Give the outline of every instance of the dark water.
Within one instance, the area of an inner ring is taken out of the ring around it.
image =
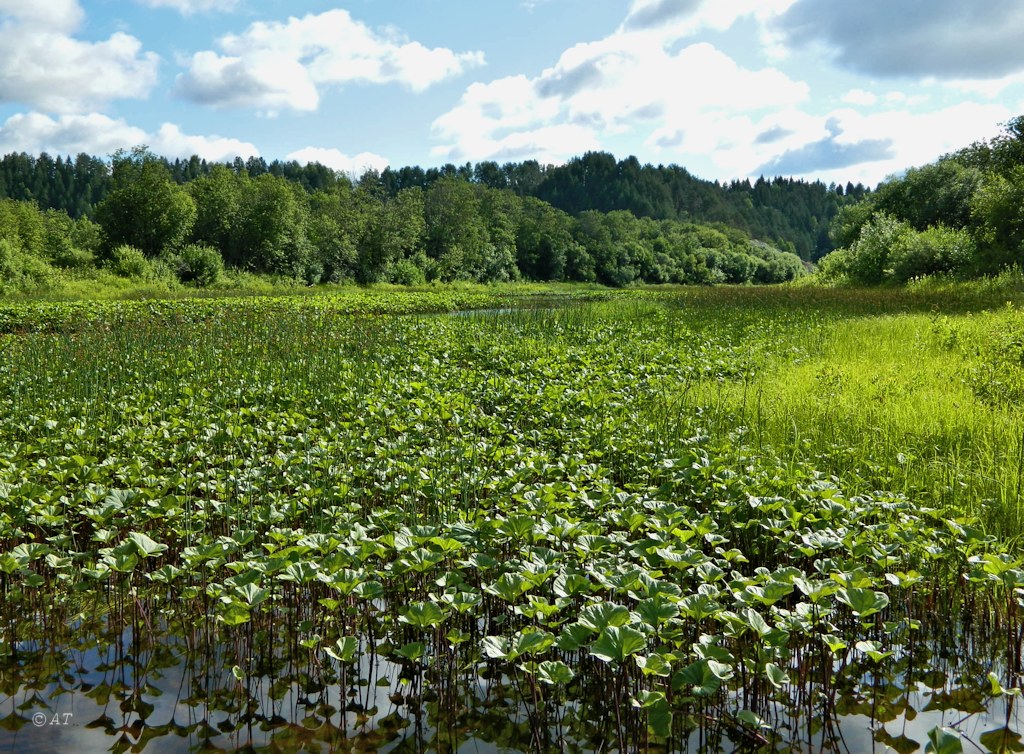
[[[781,693],[758,696],[739,686],[700,706],[679,709],[669,741],[648,738],[642,717],[628,709],[615,712],[613,678],[583,669],[565,689],[542,689],[536,698],[524,676],[510,677],[482,661],[463,663],[454,657],[436,656],[431,666],[364,653],[359,661],[345,667],[296,642],[296,635],[253,636],[234,643],[219,642],[212,627],[145,624],[112,634],[102,619],[75,624],[76,631],[59,641],[45,634],[7,647],[0,661],[0,753],[68,752],[331,751],[439,752],[574,751],[924,751],[931,729],[944,726],[959,733],[965,751],[991,751],[997,740],[1017,751],[1024,722],[1020,699],[992,695],[987,672],[1006,673],[999,642],[952,645],[937,638],[879,664],[862,660],[836,661],[827,684],[816,682],[820,669],[810,668],[802,684],[799,667],[790,668],[792,683]],[[733,711],[752,708],[764,721],[760,728],[737,724]]]

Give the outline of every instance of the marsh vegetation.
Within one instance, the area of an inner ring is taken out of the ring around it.
[[[363,308],[328,297],[135,304],[22,305],[6,310],[0,348],[0,721],[0,750],[338,750],[705,751],[1020,750],[1024,571],[1020,549],[1024,365],[1020,357],[1024,314],[978,295],[739,288],[607,292],[524,308],[497,294],[416,304],[383,296]],[[459,307],[500,310],[454,317],[439,312]],[[72,725],[48,724],[68,712]]]

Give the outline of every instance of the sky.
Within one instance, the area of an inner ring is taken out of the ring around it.
[[[857,0],[235,0],[0,0],[0,153],[107,156],[142,144],[171,159],[196,154],[212,162],[251,157],[317,162],[356,176],[371,168],[533,160],[556,165],[594,149],[645,163],[681,165],[700,178],[723,181],[778,175],[868,186],[1000,131],[1003,123],[1024,112],[1024,4],[1018,0]]]

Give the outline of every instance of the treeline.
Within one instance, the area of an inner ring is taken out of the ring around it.
[[[642,165],[634,156],[617,162],[611,154],[592,151],[561,166],[545,166],[535,161],[502,164],[486,162],[428,168],[413,167],[391,168],[370,176],[389,199],[408,188],[427,189],[441,179],[458,178],[496,190],[508,190],[520,197],[536,197],[575,217],[588,209],[606,213],[623,209],[640,218],[726,224],[807,260],[815,260],[834,248],[827,230],[840,208],[867,195],[863,185],[829,186],[783,178],[736,181],[724,185],[696,178],[680,166]],[[35,202],[45,209],[63,209],[73,218],[88,217],[112,189],[114,179],[106,162],[93,157],[53,158],[45,153],[37,157],[13,153],[0,159],[0,197]],[[255,178],[269,174],[297,184],[309,192],[328,190],[349,179],[322,165],[237,158],[226,166],[233,172]],[[175,182],[183,185],[211,174],[219,165],[195,157],[185,160],[161,160]]]
[[[510,190],[520,196],[534,196],[574,216],[590,210],[606,213],[624,209],[639,218],[725,224],[808,260],[816,260],[834,248],[828,229],[840,208],[864,198],[869,192],[862,184],[841,186],[783,178],[734,181],[725,185],[696,178],[681,166],[643,165],[633,156],[617,162],[612,154],[591,151],[561,166],[542,166],[535,161],[501,164],[489,162],[424,170],[418,167],[388,168],[379,175],[380,184],[391,197],[409,187],[427,188],[442,177],[456,176],[494,189]]]
[[[838,248],[821,261],[821,274],[827,279],[865,284],[902,283],[916,277],[936,274],[964,278],[992,275],[1014,266],[1024,266],[1024,115],[1007,122],[1002,134],[993,139],[975,143],[923,167],[908,170],[905,175],[885,183],[859,203],[843,208],[834,222],[831,233]]]
[[[576,218],[541,200],[450,174],[438,177],[425,188],[414,186],[391,192],[373,172],[355,184],[325,170],[322,188],[308,188],[294,177],[215,164],[187,182],[179,183],[170,164],[142,149],[114,156],[108,192],[88,217],[8,199],[0,203],[0,285],[17,289],[44,288],[64,274],[82,274],[98,267],[133,279],[211,285],[229,268],[312,283],[337,282],[420,284],[432,281],[584,281],[616,286],[644,283],[782,282],[804,274],[800,258],[726,226],[637,217],[627,211],[582,211]]]

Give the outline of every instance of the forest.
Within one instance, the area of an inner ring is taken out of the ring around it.
[[[170,162],[142,148],[115,154],[110,162],[85,155],[70,159],[12,154],[0,159],[0,289],[9,292],[50,291],[69,279],[88,279],[110,274],[155,285],[211,286],[227,274],[252,273],[311,284],[326,282],[420,284],[428,282],[580,281],[619,287],[637,283],[776,283],[803,276],[806,264],[832,249],[827,229],[840,210],[868,193],[863,186],[828,186],[779,178],[721,185],[697,179],[678,166],[642,166],[634,157],[618,162],[608,153],[588,153],[560,167],[541,167],[537,162],[391,169],[367,173],[356,180],[320,165],[250,159],[215,165],[198,158]]]
[[[973,144],[882,184],[876,191],[840,209],[831,232],[838,249],[821,260],[821,275],[826,280],[860,284],[903,283],[925,276],[943,276],[962,279],[990,276],[1009,268],[1020,267],[1024,259],[1024,115],[1007,122],[999,136]]]
[[[354,178],[317,164],[239,158],[230,163],[211,163],[196,157],[169,161],[141,147],[113,155],[109,162],[86,154],[71,158],[10,154],[0,159],[0,293],[36,293],[63,290],[71,281],[85,287],[124,280],[153,287],[206,287],[251,276],[291,284],[345,283],[418,285],[433,282],[572,281],[622,287],[637,284],[777,283],[796,279],[819,264],[819,279],[828,284],[902,284],[921,277],[978,278],[1020,265],[1024,234],[1024,118],[1008,121],[1002,133],[891,178],[874,189],[777,178],[716,183],[697,179],[680,166],[642,165],[634,156],[618,161],[608,153],[589,152],[561,166],[541,166],[537,161],[392,168]]]

